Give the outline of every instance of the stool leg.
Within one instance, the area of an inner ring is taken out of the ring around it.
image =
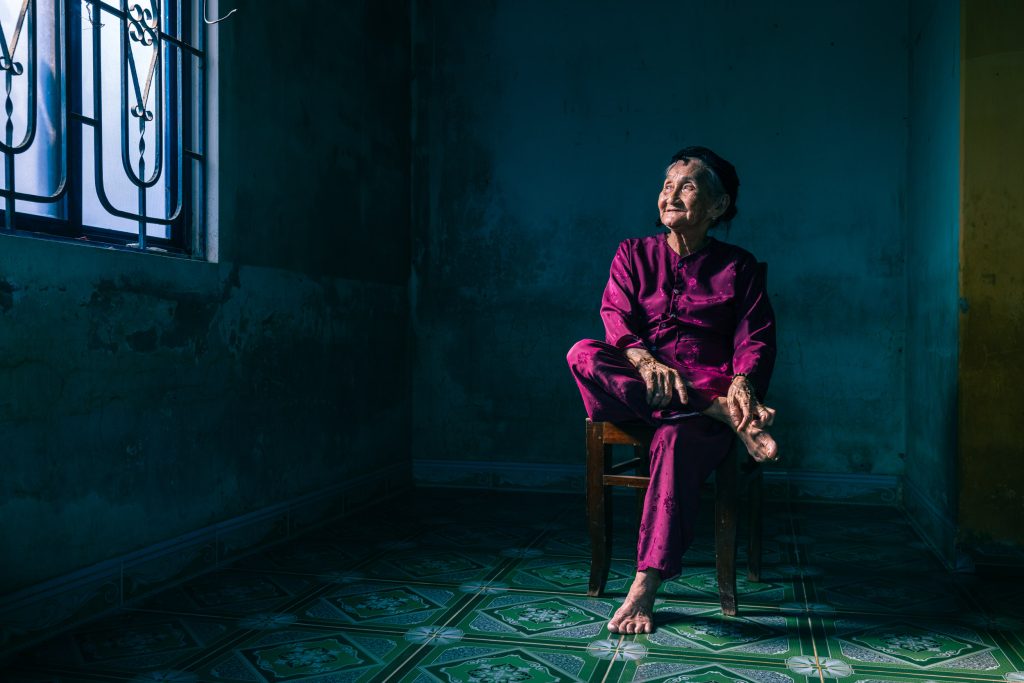
[[[722,613],[729,616],[737,615],[736,582],[736,551],[737,519],[736,500],[737,477],[734,451],[730,450],[729,454],[716,470],[715,483],[715,497],[716,527],[715,531],[717,576]]]
[[[588,522],[592,553],[590,577],[587,594],[592,597],[599,596],[603,590],[609,571],[611,552],[612,504],[609,488],[604,485],[604,475],[611,463],[611,447],[604,444],[602,423],[588,423],[587,432],[587,490]]]
[[[763,476],[759,473],[749,482],[749,528],[748,565],[748,579],[753,582],[760,582],[762,559],[762,537],[763,533],[762,520],[762,503],[763,497],[762,482]]]

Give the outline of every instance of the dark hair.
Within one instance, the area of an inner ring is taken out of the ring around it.
[[[685,163],[694,159],[699,160],[708,171],[713,186],[720,193],[728,194],[730,201],[728,208],[712,225],[717,225],[722,222],[730,222],[737,213],[736,203],[738,195],[739,179],[734,166],[729,162],[708,148],[700,146],[690,146],[682,149],[672,156],[671,164],[681,161]]]

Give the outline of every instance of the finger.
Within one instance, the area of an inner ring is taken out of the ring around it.
[[[775,412],[763,405],[759,404],[757,407],[758,419],[758,425],[763,428],[769,426],[773,423],[774,413]]]
[[[750,422],[751,414],[749,401],[749,397],[743,397],[746,399],[740,401],[741,421],[738,428],[741,432],[749,426]]]
[[[730,417],[734,425],[737,425],[737,430],[741,418],[741,414],[737,399],[733,396],[728,396],[727,401]]]
[[[681,404],[684,404],[688,403],[688,398],[686,388],[681,376],[676,371],[674,379],[675,388],[679,396]]]
[[[658,407],[663,408],[667,406],[671,398],[671,388],[667,371],[659,373],[659,386]]]
[[[648,374],[643,377],[646,387],[646,400],[649,406],[653,401],[656,383],[652,374]]]

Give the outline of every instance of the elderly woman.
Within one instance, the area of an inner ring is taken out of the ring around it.
[[[726,455],[735,433],[756,461],[778,460],[778,448],[766,430],[773,422],[775,411],[760,402],[767,390],[775,359],[775,324],[762,269],[751,253],[708,236],[709,229],[735,216],[739,180],[733,165],[705,147],[687,147],[672,157],[658,201],[660,221],[668,233],[621,242],[613,259],[601,307],[607,342],[584,340],[573,346],[567,357],[590,419],[602,421],[645,421],[657,427],[650,451],[651,482],[646,495],[639,533],[637,574],[625,601],[607,625],[612,633],[649,633],[653,631],[653,604],[659,584],[680,574],[682,556],[692,541],[700,486]]]

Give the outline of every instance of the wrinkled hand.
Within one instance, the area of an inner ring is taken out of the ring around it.
[[[651,358],[644,358],[636,367],[647,388],[646,402],[653,408],[658,409],[667,407],[671,401],[673,392],[678,393],[681,402],[685,404],[688,399],[686,388],[682,378],[678,371]]]
[[[751,425],[758,428],[762,428],[772,425],[776,411],[765,406],[758,401],[753,385],[747,377],[742,375],[737,375],[730,386],[727,397],[727,403],[730,415],[738,431],[744,431]]]

